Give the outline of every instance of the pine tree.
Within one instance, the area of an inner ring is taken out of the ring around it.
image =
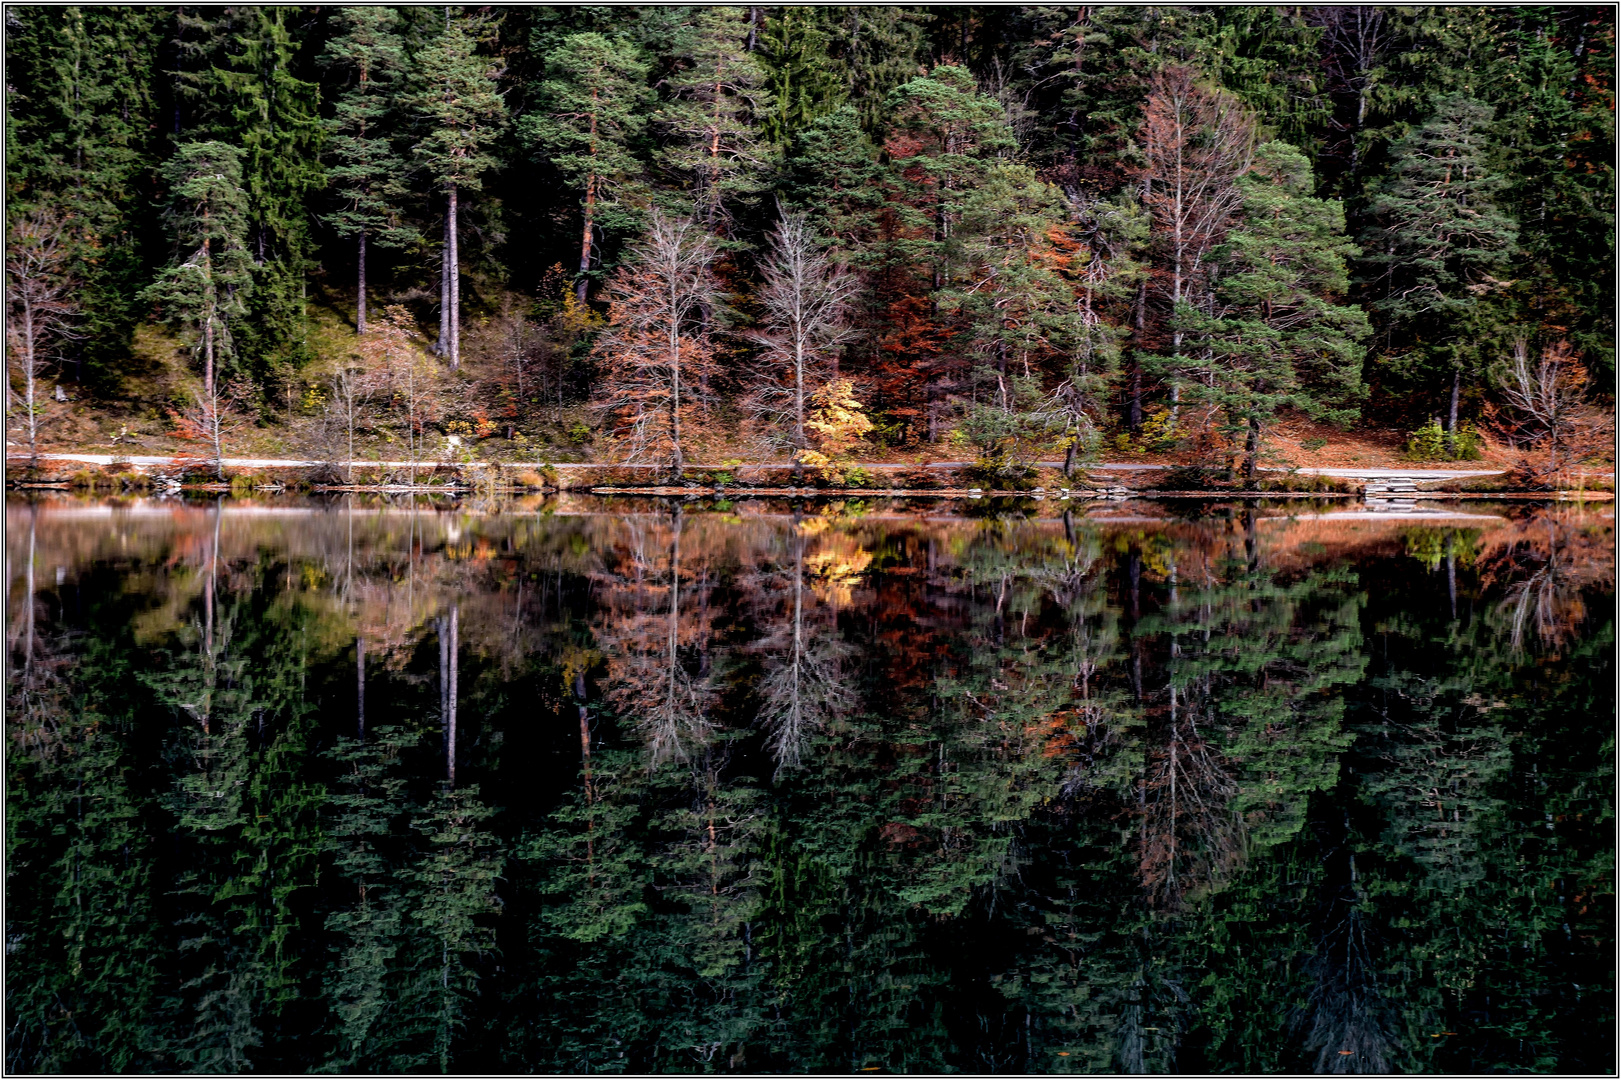
[[[163,318],[180,329],[194,353],[202,356],[204,394],[213,398],[217,374],[231,367],[237,356],[234,332],[236,322],[247,312],[246,301],[255,285],[251,259],[248,253],[249,201],[242,182],[241,151],[220,141],[183,144],[164,169],[172,199],[165,215],[177,253],[174,263],[161,273],[142,295],[159,306]]]
[[[1252,482],[1265,431],[1279,408],[1289,404],[1322,418],[1345,423],[1355,416],[1354,403],[1361,392],[1362,339],[1368,335],[1367,317],[1357,308],[1337,303],[1348,286],[1346,263],[1358,251],[1344,236],[1344,214],[1338,202],[1312,198],[1312,170],[1305,156],[1287,143],[1269,142],[1258,148],[1252,170],[1236,183],[1242,202],[1240,219],[1217,252],[1214,304],[1202,312],[1186,300],[1179,307],[1176,321],[1200,355],[1180,360],[1191,399],[1221,410],[1230,436],[1243,437],[1244,476]]]
[[[583,220],[576,283],[576,303],[585,304],[598,233],[608,229],[627,230],[636,224],[634,213],[620,200],[623,193],[636,191],[643,167],[631,147],[644,130],[652,92],[644,85],[648,66],[628,42],[594,32],[569,35],[545,55],[545,79],[538,87],[538,111],[528,113],[519,122],[520,136],[528,143],[543,150],[574,187],[583,190]]]
[[[735,209],[752,203],[763,188],[770,161],[770,148],[761,141],[757,100],[764,77],[758,59],[744,49],[747,36],[743,9],[720,7],[683,8],[690,18],[675,57],[677,68],[662,80],[668,96],[653,117],[663,145],[655,158],[670,187],[682,192],[681,198],[664,197],[671,211],[690,212],[693,219],[716,236],[727,235]]]
[[[342,7],[335,12],[339,33],[330,41],[321,59],[329,68],[338,69],[348,85],[334,103],[334,115],[328,123],[329,145],[334,164],[328,170],[329,181],[335,185],[342,206],[324,219],[339,236],[357,242],[357,333],[367,331],[367,255],[369,243],[388,248],[404,247],[419,240],[415,230],[403,222],[402,202],[408,191],[405,163],[393,145],[390,124],[395,112],[395,98],[405,61],[397,13],[386,7]]]
[[[1473,361],[1472,382],[1482,376],[1479,344],[1492,333],[1491,297],[1508,285],[1499,277],[1518,238],[1518,225],[1495,204],[1504,182],[1486,160],[1485,131],[1491,119],[1491,107],[1471,97],[1452,95],[1434,100],[1432,117],[1393,147],[1393,165],[1370,199],[1369,212],[1377,222],[1361,236],[1366,289],[1379,322],[1386,364],[1405,372],[1428,374],[1436,369],[1450,375],[1451,389],[1447,428],[1449,440],[1456,437],[1460,388],[1465,370]]]
[[[491,30],[484,21],[465,15],[453,18],[447,7],[445,29],[416,54],[415,85],[410,99],[424,134],[412,149],[435,188],[446,195],[445,239],[441,293],[441,335],[437,350],[449,357],[452,370],[460,366],[460,315],[459,200],[461,193],[481,191],[483,175],[498,164],[490,146],[505,122],[506,106],[495,84],[503,69],[498,61],[478,54],[479,46]]]

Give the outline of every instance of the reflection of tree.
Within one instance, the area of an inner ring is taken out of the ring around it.
[[[750,582],[766,625],[755,647],[765,655],[765,673],[756,690],[762,702],[758,721],[767,733],[767,746],[780,771],[799,767],[808,739],[851,708],[855,700],[843,677],[842,665],[852,650],[840,640],[832,607],[819,604],[817,591],[807,585],[807,535],[817,531],[802,522],[788,538],[793,563],[755,573]],[[819,578],[833,582],[833,588],[842,588],[841,564],[823,559]]]
[[[1349,591],[1355,580],[1342,572],[1312,573],[1295,582],[1283,581],[1251,559],[1204,565],[1184,582],[1169,568],[1169,602],[1157,615],[1143,619],[1135,633],[1167,637],[1166,694],[1151,707],[1147,769],[1141,786],[1142,820],[1139,847],[1143,885],[1159,904],[1173,906],[1189,892],[1222,883],[1248,854],[1289,840],[1304,824],[1307,796],[1332,787],[1348,737],[1340,732],[1344,702],[1333,688],[1357,681],[1363,670],[1358,595]]]
[[[713,730],[708,715],[712,694],[707,670],[691,671],[690,654],[696,648],[702,661],[709,634],[708,567],[702,564],[689,588],[689,609],[684,617],[681,606],[684,587],[681,546],[684,518],[679,508],[669,515],[663,557],[655,546],[661,527],[641,519],[626,521],[624,546],[615,550],[611,569],[603,571],[603,609],[597,641],[608,660],[607,701],[636,724],[655,766],[669,759],[685,759],[693,746],[705,743]]]
[[[1613,591],[1615,574],[1613,535],[1593,526],[1591,517],[1573,509],[1544,509],[1492,535],[1480,563],[1484,585],[1502,585],[1506,593],[1497,608],[1497,618],[1515,653],[1529,652],[1533,634],[1543,648],[1556,655],[1575,638],[1587,614],[1583,591],[1595,588]]]

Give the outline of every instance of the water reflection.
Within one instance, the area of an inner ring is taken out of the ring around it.
[[[1047,503],[962,516],[945,503],[896,512],[746,503],[720,509],[573,499],[480,513],[463,506],[13,502],[8,505],[8,1066],[14,1071],[194,1070],[715,1071],[1342,1071],[1609,1070],[1611,1007],[1613,520],[1575,507],[1415,519],[1223,509],[1197,520],[1091,516]]]

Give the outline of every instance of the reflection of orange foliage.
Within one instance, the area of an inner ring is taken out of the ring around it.
[[[1526,648],[1531,633],[1554,655],[1576,638],[1588,612],[1581,593],[1589,588],[1613,593],[1615,576],[1614,518],[1573,507],[1553,507],[1540,510],[1486,536],[1478,564],[1482,586],[1501,588],[1504,598],[1500,610],[1508,619],[1510,642],[1515,649]]]
[[[1025,733],[1029,741],[1041,743],[1042,757],[1048,759],[1071,757],[1080,747],[1079,735],[1075,729],[1076,718],[1072,711],[1061,711],[1038,723],[1026,726]],[[1080,727],[1084,733],[1085,727],[1083,722]]]

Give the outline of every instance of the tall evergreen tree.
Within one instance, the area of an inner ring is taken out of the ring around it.
[[[416,231],[403,221],[402,203],[408,191],[405,161],[397,151],[390,127],[396,116],[396,97],[405,62],[397,12],[389,7],[340,7],[334,15],[338,30],[320,59],[330,68],[339,69],[346,85],[336,102],[328,128],[333,165],[327,172],[341,206],[324,220],[341,237],[357,242],[357,333],[366,333],[368,243],[395,249],[417,241]]]
[[[158,306],[163,318],[180,329],[193,353],[202,357],[205,396],[213,398],[217,373],[231,366],[238,354],[233,330],[247,310],[246,302],[255,285],[251,259],[247,249],[249,233],[249,199],[242,182],[241,151],[222,142],[183,144],[164,170],[172,197],[165,215],[176,250],[175,262],[160,274],[143,295]]]
[[[1354,404],[1361,391],[1362,339],[1368,335],[1367,317],[1357,308],[1338,303],[1348,286],[1346,263],[1358,251],[1344,236],[1344,213],[1337,202],[1312,198],[1312,170],[1305,156],[1287,143],[1270,142],[1257,149],[1254,167],[1236,183],[1242,200],[1240,220],[1217,252],[1214,304],[1202,312],[1186,300],[1178,307],[1177,324],[1187,329],[1189,351],[1199,355],[1176,361],[1186,374],[1189,398],[1218,409],[1225,418],[1230,438],[1243,438],[1244,478],[1253,481],[1264,434],[1280,406],[1292,405],[1316,416],[1346,422],[1355,415]]]
[[[1485,140],[1491,107],[1468,96],[1452,95],[1435,100],[1431,117],[1394,146],[1391,170],[1373,193],[1368,209],[1376,222],[1362,235],[1364,287],[1378,321],[1384,362],[1395,374],[1428,383],[1440,374],[1450,381],[1447,429],[1450,438],[1456,437],[1460,391],[1467,368],[1471,383],[1481,380],[1486,355],[1481,348],[1494,332],[1493,298],[1509,284],[1500,277],[1518,236],[1518,224],[1496,204],[1504,181],[1487,160]]]
[[[675,57],[676,69],[661,80],[667,96],[653,118],[663,144],[655,159],[679,198],[665,197],[671,211],[691,214],[694,220],[716,235],[727,235],[735,209],[753,202],[763,188],[771,153],[760,132],[761,88],[765,78],[759,60],[745,48],[749,32],[744,9],[721,7],[685,8],[689,18]]]
[[[289,8],[247,6],[182,12],[177,16],[182,69],[176,73],[178,95],[191,107],[186,137],[224,142],[242,150],[242,186],[247,197],[248,247],[253,259],[255,285],[248,316],[241,324],[241,350],[260,376],[278,375],[285,383],[309,357],[305,329],[306,278],[311,260],[310,217],[311,195],[326,183],[320,160],[322,127],[317,110],[318,86],[297,74],[300,46],[288,24]]]
[[[531,145],[547,153],[552,162],[583,195],[581,237],[575,286],[577,303],[585,304],[599,232],[607,229],[626,230],[636,225],[634,212],[620,200],[623,193],[636,191],[643,167],[631,147],[645,128],[652,93],[645,83],[647,65],[628,41],[592,32],[567,35],[545,55],[545,78],[538,88],[536,109],[519,120],[519,135]]]
[[[767,15],[760,39],[759,55],[765,70],[762,133],[777,144],[788,144],[808,123],[842,105],[848,92],[828,54],[828,34],[820,24],[825,18],[819,8],[788,6],[774,9]]]
[[[480,54],[479,47],[488,38],[491,28],[482,18],[465,15],[453,16],[447,7],[443,32],[432,38],[416,55],[415,84],[410,98],[423,134],[412,149],[434,188],[445,196],[446,215],[441,297],[441,335],[437,350],[448,356],[453,370],[460,365],[460,304],[459,201],[461,193],[481,191],[483,176],[498,164],[490,146],[506,121],[506,106],[495,82],[503,69],[499,61]]]

